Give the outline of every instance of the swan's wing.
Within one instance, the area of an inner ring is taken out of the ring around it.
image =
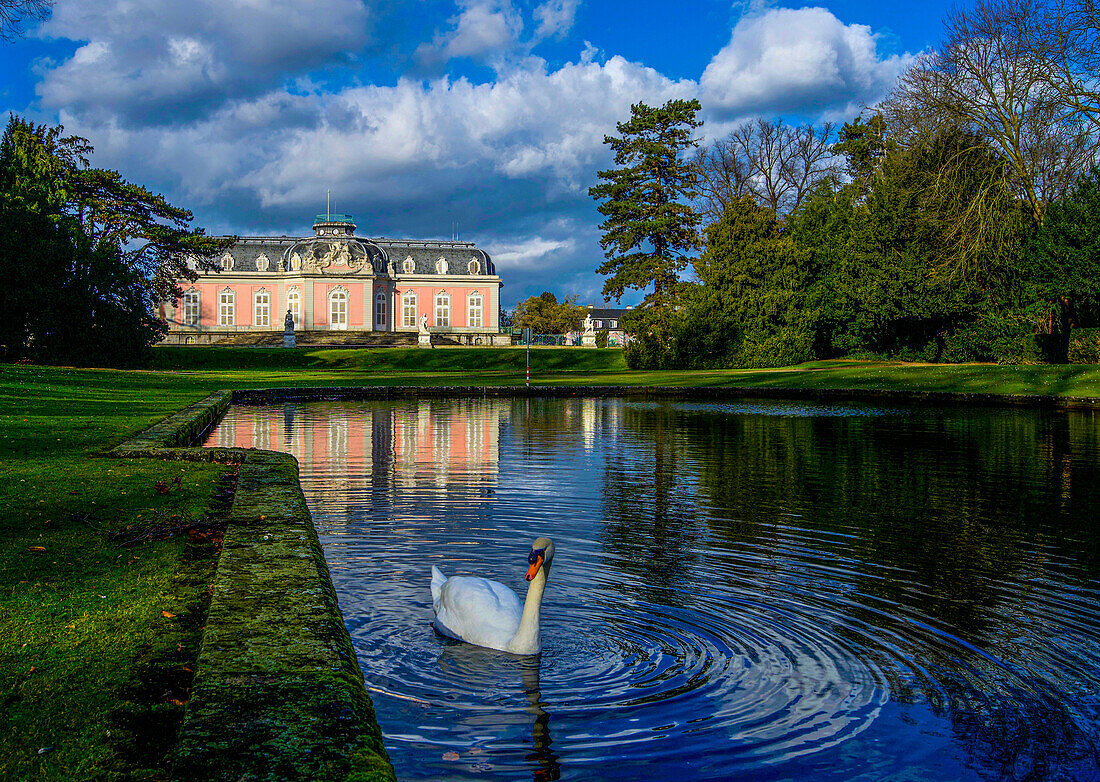
[[[436,614],[436,625],[447,634],[474,644],[501,649],[514,636],[517,630],[522,612],[522,605],[516,594],[503,584],[483,578],[457,576],[445,580],[439,591],[439,598],[433,601]]]
[[[435,565],[431,566],[431,590],[433,606],[438,603],[441,590],[447,579]]]

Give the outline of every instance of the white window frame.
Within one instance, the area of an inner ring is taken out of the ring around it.
[[[483,296],[477,291],[469,293],[468,300],[468,309],[467,326],[471,328],[483,328],[483,323],[484,305]]]
[[[260,327],[270,327],[271,323],[270,313],[271,311],[271,297],[269,292],[264,287],[255,292],[254,297],[253,325]]]
[[[235,304],[235,293],[232,289],[228,287],[219,292],[219,307],[218,324],[221,326],[234,326],[236,309]]]
[[[286,299],[287,309],[291,312],[296,329],[302,325],[301,314],[301,296],[300,289],[296,286],[287,289]]]
[[[220,258],[221,267],[223,271],[232,271],[234,264],[234,260],[231,254],[227,252]]]
[[[434,326],[438,327],[446,328],[450,327],[451,296],[446,290],[441,290],[435,295]]]
[[[417,323],[418,297],[415,291],[409,290],[402,295],[402,323],[404,327],[417,327]]]
[[[333,330],[347,330],[348,326],[350,303],[350,297],[347,290],[341,287],[331,288],[328,294],[329,322],[329,328]],[[342,303],[342,312],[334,311],[334,305],[338,303]],[[343,318],[337,318],[333,316],[337,314],[341,314]]]
[[[181,300],[181,323],[185,325],[199,325],[201,314],[201,295],[198,289],[191,288],[183,293]]]
[[[374,299],[374,315],[376,328],[385,328],[387,321],[387,297],[385,291],[381,290],[376,292]]]

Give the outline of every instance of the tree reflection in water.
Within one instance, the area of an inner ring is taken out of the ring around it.
[[[684,777],[845,780],[853,778],[1088,779],[1100,778],[1100,612],[1097,608],[1100,538],[1093,530],[1100,497],[1100,415],[970,408],[877,410],[865,407],[750,401],[720,404],[536,398],[511,400],[423,400],[231,410],[209,439],[219,445],[281,447],[300,459],[304,490],[322,537],[344,615],[365,674],[378,689],[377,709],[403,779],[633,779]],[[543,655],[528,659],[441,641],[430,629],[427,571],[433,561],[457,573],[490,574],[521,588],[515,541],[527,542],[535,529],[563,542],[547,598]]]

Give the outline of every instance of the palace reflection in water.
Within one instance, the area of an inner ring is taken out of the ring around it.
[[[295,454],[344,614],[402,779],[659,779],[687,773],[694,779],[1064,779],[1097,779],[1100,700],[1100,544],[1093,528],[1100,495],[1100,421],[1095,413],[875,408],[774,402],[702,404],[583,399],[481,399],[319,404],[232,409],[209,439],[209,445],[274,448]],[[543,611],[543,654],[534,661],[451,643],[432,632],[428,571],[436,563],[448,573],[494,577],[521,591],[527,545],[537,533],[554,536],[558,552]]]

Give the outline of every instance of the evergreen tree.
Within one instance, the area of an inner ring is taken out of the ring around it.
[[[1070,193],[1049,207],[1045,221],[1030,245],[1028,274],[1028,291],[1045,325],[1044,331],[1050,335],[1044,340],[1048,359],[1058,363],[1068,363],[1070,330],[1077,326],[1093,326],[1100,322],[1100,169],[1094,167],[1088,174],[1082,177]]]
[[[632,117],[626,122],[616,124],[620,137],[605,136],[604,141],[613,151],[616,168],[597,172],[603,182],[591,188],[588,194],[602,202],[597,209],[606,219],[600,226],[603,233],[601,243],[607,259],[597,270],[608,277],[603,288],[604,295],[618,300],[629,289],[643,290],[653,287],[645,302],[660,310],[668,305],[679,274],[688,267],[688,254],[699,248],[698,228],[699,218],[690,203],[697,197],[698,177],[696,166],[685,157],[699,144],[693,133],[703,123],[695,117],[701,107],[698,100],[671,100],[657,109],[640,102],[631,107]]]
[[[0,287],[0,341],[11,358],[30,356],[47,362],[129,364],[139,363],[166,328],[154,315],[155,301],[179,295],[177,279],[195,279],[196,273],[185,264],[187,256],[205,261],[230,243],[187,228],[191,214],[168,204],[163,198],[122,179],[116,172],[89,168],[91,147],[85,139],[64,136],[62,128],[36,125],[12,116],[0,142],[0,267],[7,283]]]

